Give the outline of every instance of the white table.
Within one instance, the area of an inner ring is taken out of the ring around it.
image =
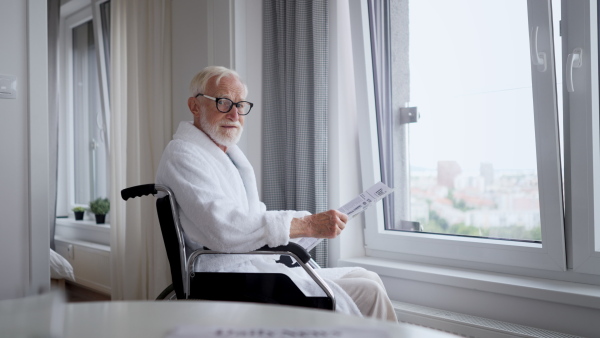
[[[173,330],[183,325],[210,326],[220,326],[226,328],[316,328],[329,329],[339,327],[381,328],[389,333],[389,337],[457,337],[448,333],[415,325],[404,323],[393,323],[335,313],[330,311],[271,305],[230,302],[190,301],[122,301],[106,302],[62,303],[54,301],[52,306],[46,299],[45,304],[28,299],[29,304],[14,305],[20,300],[0,301],[0,336],[7,334],[14,336],[31,337],[32,333],[41,336],[80,337],[96,338],[107,337],[130,337],[165,338]],[[49,335],[51,325],[55,326]],[[63,325],[57,329],[57,323]]]

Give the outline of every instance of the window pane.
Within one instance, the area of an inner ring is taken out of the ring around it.
[[[73,142],[74,160],[74,203],[79,204],[86,204],[98,197],[106,197],[106,150],[103,131],[103,127],[99,95],[98,68],[92,22],[90,21],[73,28],[73,132],[74,138]]]
[[[526,1],[516,0],[498,2],[466,0],[419,0],[409,1],[407,32],[391,41],[393,50],[409,49],[405,66],[408,74],[401,84],[409,88],[409,104],[418,108],[420,119],[415,123],[395,125],[394,133],[408,141],[408,153],[394,152],[395,182],[409,182],[410,207],[404,208],[405,198],[395,197],[396,211],[395,229],[529,241],[541,241],[540,214],[534,124],[529,33]],[[400,220],[419,221],[418,226]]]

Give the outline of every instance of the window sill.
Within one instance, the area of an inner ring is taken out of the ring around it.
[[[110,224],[96,224],[96,222],[91,220],[85,220],[77,221],[73,218],[56,218],[56,226],[55,237],[58,237],[77,241],[88,242],[103,245],[110,246]]]
[[[428,283],[464,289],[523,298],[527,298],[541,301],[594,309],[600,309],[600,286],[587,284],[505,274],[427,264],[406,262],[370,257],[357,257],[338,260],[338,266],[360,266],[377,273],[385,280],[409,280],[424,283]]]

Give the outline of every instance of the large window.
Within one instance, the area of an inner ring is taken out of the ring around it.
[[[600,237],[594,213],[598,190],[594,188],[598,140],[597,33],[596,3],[535,0],[513,0],[497,2],[465,0],[370,1],[369,6],[356,4],[355,9],[369,25],[371,34],[364,47],[372,52],[363,73],[374,82],[372,116],[364,120],[361,142],[375,144],[379,156],[371,157],[372,167],[363,170],[365,186],[380,179],[395,188],[395,193],[385,201],[383,209],[367,213],[366,243],[368,255],[390,258],[423,260],[465,266],[479,266],[483,263],[507,267],[528,268],[532,271],[561,271],[569,269],[587,272],[598,264]],[[567,259],[579,251],[582,267]],[[584,165],[574,160],[574,156],[591,159]],[[373,155],[360,154],[363,162]],[[563,134],[565,149],[560,147]],[[565,126],[563,131],[563,105]]]
[[[109,39],[110,1],[94,1],[91,5],[65,17],[63,22],[61,64],[61,72],[64,91],[61,100],[61,112],[59,160],[59,196],[57,210],[57,216],[69,215],[72,207],[77,206],[87,207],[88,203],[94,199],[107,197],[109,184],[108,167],[109,134],[108,130],[109,120],[108,66],[109,62]]]
[[[396,199],[395,214],[419,223],[417,231],[541,242],[541,234],[537,164],[535,143],[534,111],[528,29],[527,3],[521,0],[497,2],[477,2],[464,0],[460,1],[409,1],[408,26],[404,39],[390,39],[392,53],[408,48],[408,62],[395,62],[394,66],[408,68],[409,76],[399,80],[392,87],[408,88],[409,105],[417,108],[420,118],[414,122],[394,124],[394,137],[406,139],[408,152],[394,152],[395,181],[402,182],[408,176],[408,195]],[[431,21],[446,29],[431,29]],[[406,214],[402,215],[404,202],[409,206]],[[403,228],[403,223],[396,224],[392,229]],[[408,41],[408,46],[403,46],[403,41]]]

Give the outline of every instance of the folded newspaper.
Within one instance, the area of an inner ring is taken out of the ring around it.
[[[381,182],[378,182],[349,202],[338,209],[338,211],[345,213],[351,219],[363,212],[378,201],[382,199],[386,196],[393,192],[393,189]]]
[[[244,338],[252,337],[257,338],[263,337],[268,338],[291,338],[295,337],[310,338],[362,338],[366,337],[371,338],[390,338],[390,334],[387,329],[376,327],[333,326],[329,327],[312,327],[308,326],[299,328],[275,327],[267,326],[263,327],[240,328],[231,326],[219,327],[210,327],[195,325],[184,325],[176,328],[167,335],[166,338]]]

